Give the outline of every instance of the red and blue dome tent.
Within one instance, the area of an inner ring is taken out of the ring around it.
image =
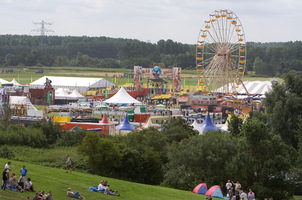
[[[208,196],[210,196],[211,194],[212,197],[221,198],[223,199],[224,198],[221,190],[220,186],[216,185],[214,186],[213,186],[207,191],[205,195]]]
[[[195,187],[192,192],[195,193],[205,195],[207,191],[207,184],[205,183],[201,183]]]

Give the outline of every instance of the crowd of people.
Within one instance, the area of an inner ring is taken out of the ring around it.
[[[7,162],[5,165],[2,175],[2,182],[1,189],[4,190],[10,190],[22,192],[27,192],[27,191],[31,192],[35,192],[33,184],[31,180],[31,178],[27,177],[28,171],[25,165],[22,166],[20,170],[20,175],[19,179],[18,179],[16,174],[12,168],[11,167],[11,162]],[[43,190],[42,192],[37,192],[35,196],[34,195],[33,200],[53,200],[51,191],[49,191],[49,194],[45,194]],[[28,197],[27,199],[29,200],[32,198]]]
[[[229,200],[255,200],[255,193],[251,190],[253,189],[249,189],[249,191],[247,194],[245,190],[243,190],[241,185],[239,181],[235,182],[237,183],[232,182],[234,181],[228,180],[225,186],[226,188],[227,198],[229,198]]]

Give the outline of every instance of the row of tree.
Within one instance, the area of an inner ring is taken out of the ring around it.
[[[186,69],[194,69],[196,65],[195,59],[196,49],[196,45],[184,44],[170,40],[159,40],[156,44],[143,42],[138,40],[102,37],[88,37],[84,36],[80,37],[64,36],[42,36],[12,35],[0,35],[0,65],[4,67],[19,66],[71,66],[111,68],[127,68],[132,69],[134,65],[139,65],[145,67],[156,64],[169,68],[176,66]],[[282,74],[292,70],[301,70],[302,66],[302,42],[296,41],[297,42],[275,43],[255,43],[251,42],[247,43],[247,52],[246,73],[253,70],[258,75],[273,76]]]

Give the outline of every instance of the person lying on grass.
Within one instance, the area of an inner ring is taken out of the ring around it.
[[[81,199],[81,200],[85,200],[85,199],[82,194],[78,193],[80,192],[74,192],[76,193],[72,192],[71,188],[68,188],[67,192],[67,196],[74,198]]]

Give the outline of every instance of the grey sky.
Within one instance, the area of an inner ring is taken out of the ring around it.
[[[0,34],[32,34],[31,30],[36,28],[32,22],[46,21],[55,23],[50,28],[55,31],[55,35],[64,36],[68,35],[73,36],[103,36],[117,38],[125,38],[138,39],[144,41],[156,42],[161,39],[170,39],[179,42],[191,44],[195,44],[201,26],[209,14],[216,9],[228,9],[234,12],[239,18],[244,28],[247,41],[262,42],[268,42],[291,41],[302,40],[301,12],[302,4],[302,0],[0,0]]]

